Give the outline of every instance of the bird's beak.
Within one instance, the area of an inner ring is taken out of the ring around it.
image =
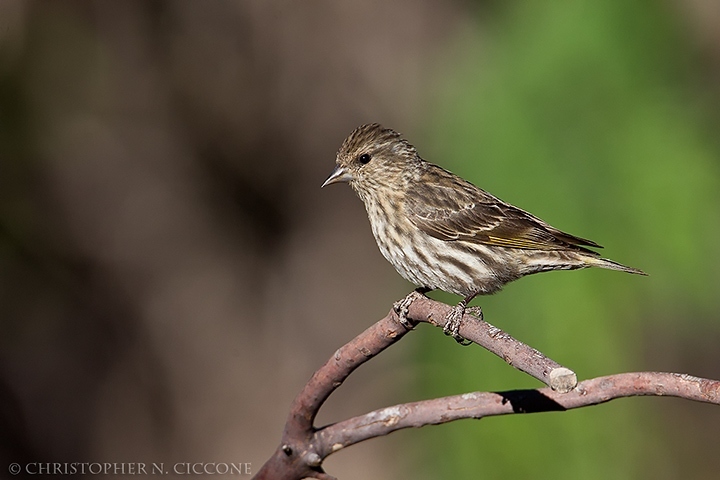
[[[344,168],[338,165],[334,170],[321,186],[321,188],[334,183],[343,182],[348,182],[353,179],[353,175]]]

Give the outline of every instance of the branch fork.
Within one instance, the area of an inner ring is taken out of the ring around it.
[[[475,392],[391,406],[319,428],[314,427],[314,421],[321,406],[355,369],[396,342],[418,323],[424,322],[443,328],[452,307],[414,292],[400,302],[383,318],[335,352],[314,374],[292,403],[280,446],[253,478],[297,480],[308,477],[328,480],[333,478],[322,470],[322,460],[336,451],[364,440],[385,435],[400,429],[445,423],[460,419],[519,413],[531,413],[545,411],[559,411],[603,403],[617,398],[646,395],[671,396],[720,405],[720,381],[699,378],[683,374],[659,372],[640,372],[619,374],[591,379],[578,383],[576,374],[541,353],[481,319],[467,313],[460,319],[459,334],[502,358],[509,364],[543,382],[547,388],[501,392]]]

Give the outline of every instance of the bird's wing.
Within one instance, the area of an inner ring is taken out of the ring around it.
[[[573,249],[595,254],[583,246],[602,248],[594,242],[565,233],[527,212],[504,202],[488,193],[446,171],[426,172],[422,183],[406,197],[405,207],[410,220],[419,229],[432,237],[446,241],[458,241],[513,248],[546,250]],[[445,177],[451,174],[452,178]]]

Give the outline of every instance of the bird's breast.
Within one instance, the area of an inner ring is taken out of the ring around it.
[[[367,201],[366,207],[373,234],[381,253],[395,268],[401,276],[415,285],[444,291],[464,296],[474,293],[491,293],[498,290],[502,285],[488,262],[487,253],[482,246],[472,246],[462,242],[450,242],[437,239],[423,232],[413,224],[400,204],[391,202]]]

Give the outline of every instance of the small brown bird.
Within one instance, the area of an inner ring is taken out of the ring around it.
[[[465,341],[458,333],[460,321],[469,302],[478,295],[496,293],[507,283],[527,275],[546,271],[579,269],[593,266],[644,275],[641,271],[601,257],[587,247],[602,248],[597,243],[558,230],[532,214],[505,202],[448,171],[421,158],[414,147],[394,131],[377,124],[368,124],[359,127],[346,138],[337,154],[335,169],[322,186],[346,181],[364,203],[375,239],[383,256],[393,265],[400,275],[417,286],[420,293],[438,289],[462,296],[463,300],[456,306],[446,322],[445,332],[460,342]]]

